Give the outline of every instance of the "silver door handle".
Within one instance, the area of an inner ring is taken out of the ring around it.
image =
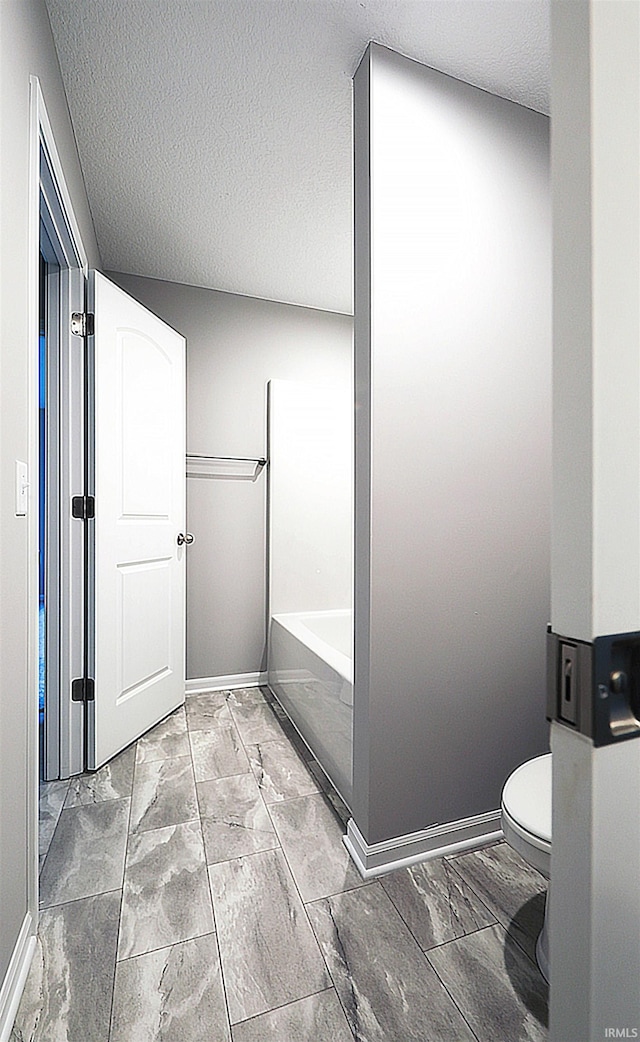
[[[195,538],[193,534],[189,533],[184,534],[180,532],[177,537],[177,543],[180,547],[184,544],[189,545],[193,544]]]

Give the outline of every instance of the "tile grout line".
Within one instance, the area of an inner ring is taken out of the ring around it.
[[[397,907],[389,894],[387,894],[379,879],[375,879],[365,886],[378,883],[381,891],[383,893],[405,928],[408,936],[413,945],[417,950],[422,958],[435,974],[440,984],[450,1001],[454,1009],[458,1011],[462,1019],[469,1029],[473,1038],[479,1042],[483,1042],[473,1029],[462,1009],[449,990],[435,967],[428,958],[428,951],[423,950],[405,918]],[[332,897],[339,897],[340,893],[328,897],[316,899],[317,901],[307,902],[310,904],[319,904],[324,901],[328,903],[331,912],[330,901]],[[452,938],[444,944],[453,944],[467,936],[467,933],[460,938]],[[481,928],[473,933],[480,932],[481,929],[490,929],[501,924],[497,923]],[[362,889],[362,887],[357,887],[349,891],[344,891],[341,893],[347,893]],[[333,980],[329,966],[327,968]],[[440,944],[438,948],[443,947]]]
[[[195,762],[193,758],[193,748],[191,742],[191,732],[186,707],[186,695],[185,697],[185,718],[189,750],[191,759],[196,797],[196,804],[198,811],[198,818],[203,854],[208,894],[211,905],[215,939],[219,967],[220,981],[224,1003],[224,1007],[229,1041],[233,1040],[233,1033],[231,1024],[227,985],[224,973],[217,918],[211,883],[202,819],[202,811],[198,789],[198,784],[195,778]]]
[[[304,910],[312,932],[317,944],[329,977],[332,983],[332,987],[341,1008],[349,1030],[355,1040],[357,1037],[355,1031],[352,1027],[349,1017],[330,967],[323,954],[321,946],[308,914],[307,905],[303,903]],[[332,898],[326,897],[317,900],[328,902],[330,914],[333,920],[333,914],[329,903]],[[309,902],[310,905],[315,902]]]
[[[190,819],[186,822],[175,823],[158,827],[134,832],[128,832],[128,839],[166,828],[174,828],[178,825],[197,823],[199,830],[202,844],[203,858],[207,887],[212,915],[213,930],[209,930],[181,940],[159,945],[146,951],[131,955],[117,961],[123,963],[145,956],[153,952],[164,951],[171,951],[178,946],[205,936],[214,936],[218,955],[220,978],[228,1036],[231,1040],[231,1030],[223,972],[217,932],[216,922],[206,860],[202,822],[195,778],[195,766],[193,758],[185,707],[185,734],[187,738],[188,752],[179,757],[160,757],[159,760],[189,759],[191,766],[196,802],[196,817]],[[140,763],[157,762],[141,760]],[[139,764],[136,760],[136,769]]]
[[[431,945],[427,948],[423,948],[416,936],[416,940],[424,953],[440,948],[444,945],[474,934],[488,927],[499,923],[494,913],[486,905],[467,882],[459,873],[455,873],[459,883],[468,888],[477,900],[481,907],[493,921],[482,926],[477,926],[471,930],[467,930],[457,936],[451,937],[447,940]],[[383,886],[387,895],[412,934],[413,929],[394,898],[393,894],[387,892],[385,887]],[[447,875],[449,863],[445,858],[436,858],[432,860],[442,862],[445,875]],[[416,866],[410,866],[407,868],[398,870],[411,872],[411,868]],[[450,911],[452,910],[452,903],[449,896],[448,902]],[[450,894],[450,886],[447,890]]]
[[[294,1005],[307,999],[330,992],[337,992],[333,983],[328,987],[311,992],[297,999],[282,1003],[258,1014],[252,1016],[236,1022],[232,1027],[238,1027],[255,1021],[262,1017]],[[304,1042],[313,1042],[313,1040],[304,1040]]]
[[[442,983],[447,993],[451,995],[452,1001],[457,1005],[475,1037],[481,1042],[487,1042],[486,1036],[480,1037],[469,1022],[460,1005],[455,999],[438,969],[429,958],[430,951],[441,951],[442,947],[458,945],[468,939],[484,932],[497,931],[500,938],[500,945],[504,954],[505,943],[507,939],[511,937],[506,927],[499,921],[493,924],[488,925],[473,933],[460,938],[456,938],[435,949],[430,949],[425,955],[433,969]],[[548,1022],[546,1024],[539,1021],[537,1015],[528,1005],[525,999],[519,994],[512,981],[511,986],[519,1005],[524,1006],[526,1012],[541,1024],[547,1038]],[[536,973],[540,976],[540,980],[546,989],[547,986],[539,972],[537,965],[535,965]],[[531,959],[520,949],[521,953],[526,957],[526,961],[531,963]],[[507,979],[511,976],[505,966]]]
[[[427,952],[423,952],[424,957],[436,976],[445,992],[448,996],[452,1004],[458,1011],[465,1024],[467,1024],[473,1038],[480,1042],[486,1042],[486,1040],[481,1039],[472,1026],[463,1010],[450,991],[437,969],[428,958]],[[453,940],[445,943],[450,944],[455,943]],[[491,928],[487,926],[485,929]],[[460,940],[459,938],[454,940]]]
[[[284,847],[280,840],[280,836],[276,823],[271,814],[269,806],[265,804],[271,821],[281,846],[282,852],[294,885],[303,908],[306,919],[331,983],[331,987],[337,999],[344,1016],[346,1024],[354,1039],[357,1038],[352,1028],[331,970],[323,953],[322,947],[314,929],[308,911],[307,905],[314,903],[304,901]],[[331,896],[338,895],[329,895],[318,899],[318,901],[329,901]],[[326,802],[331,803],[324,793],[320,793]]]
[[[115,955],[109,1015],[108,1042],[110,1042],[112,1036],[115,1002],[116,980],[119,950],[125,882],[129,845],[130,829],[133,801],[133,793],[135,782],[137,763],[138,740],[136,740],[134,749],[129,802],[129,813],[125,827],[126,831],[123,865],[122,880],[120,891],[120,898],[118,920],[116,935]]]
[[[463,875],[453,866],[457,876],[469,887],[480,902],[487,910],[488,913],[496,919],[496,925],[499,925],[518,947],[539,974],[540,971],[536,961],[531,956],[517,937],[508,930],[512,920],[509,921],[509,925],[505,925],[486,904],[482,897],[478,893],[475,887],[465,879]],[[528,935],[534,945],[537,938],[532,938]],[[545,907],[546,905],[547,894],[545,891]]]
[[[321,959],[331,983],[331,989],[322,989],[323,991],[328,990],[333,990],[342,1010],[349,1030],[355,1040],[355,1036],[352,1030],[332,974],[322,951],[322,948],[314,930],[307,909],[307,905],[303,899],[283,845],[281,841],[279,832],[270,811],[270,806],[264,799],[260,792],[260,797],[266,809],[279,845],[277,849],[281,850],[286,866],[299,899],[308,925]],[[238,733],[245,752],[248,756],[246,744],[240,732]],[[283,737],[292,745],[287,736],[283,733]],[[284,1008],[284,1005],[290,1005],[288,1003],[276,1008]],[[243,856],[254,856],[251,854]],[[318,991],[312,994],[319,994]],[[263,1012],[273,1012],[271,1010]],[[262,852],[253,852],[256,853],[264,853]],[[326,798],[323,793],[324,800]],[[265,698],[265,705],[267,703]],[[255,742],[250,744],[256,744]]]
[[[251,766],[251,761],[247,749],[247,745],[238,726],[234,716],[233,709],[229,704],[228,698],[226,700],[231,718],[231,722],[237,734],[238,740],[246,757],[249,764],[249,774],[254,781],[258,790],[258,797],[262,803],[267,813],[268,818],[271,823],[277,843],[277,847],[269,849],[280,849],[284,855],[280,839],[270,815]],[[218,941],[218,946],[223,987],[228,1020],[230,1031],[230,1036],[233,1040],[235,1024],[231,1024],[231,1019],[228,999],[227,986],[223,966],[219,940]],[[239,860],[243,857],[251,857],[257,854],[263,854],[267,851],[254,851],[236,858],[226,859],[227,863],[234,860]],[[212,903],[214,907],[214,921],[215,919],[215,903],[213,899],[213,894],[211,890],[211,878],[208,864],[207,866],[207,874]],[[267,1010],[257,1016],[273,1011]],[[215,864],[223,864],[226,862],[218,862]],[[285,862],[289,868],[288,864],[285,857]],[[261,705],[258,701],[256,704]]]
[[[427,966],[434,971],[442,988],[444,989],[454,1009],[457,1009],[476,1042],[484,1042],[484,1040],[478,1038],[467,1018],[457,1002],[453,997],[436,968],[427,956],[427,952],[422,949],[418,941],[408,923],[405,923],[403,916],[398,912],[399,918],[407,928],[408,933],[421,955]],[[384,887],[380,885],[380,889],[386,896],[390,903],[392,908],[397,912],[396,906]],[[463,939],[461,938],[453,938],[446,944],[453,944]]]
[[[42,863],[39,867],[38,872],[38,879],[39,879],[45,864],[46,859],[50,851],[52,842],[59,824],[61,815],[66,803],[71,779],[58,779],[57,781],[66,782],[65,795],[57,814],[55,824],[45,851]],[[38,820],[39,827],[38,838],[38,855],[40,859],[40,814]],[[46,782],[40,782],[39,786],[50,784]],[[40,908],[40,902],[38,898],[38,904]],[[39,804],[40,802],[40,791],[39,793]]]
[[[39,879],[38,898],[38,914],[50,908],[59,907],[70,904],[77,900],[82,900],[108,893],[112,893],[122,888],[116,887],[109,887],[103,890],[97,890],[93,892],[69,897],[64,900],[59,900],[43,905],[42,900],[41,888]],[[108,803],[123,803],[131,800],[126,796],[120,796],[116,799],[107,801],[99,801],[88,804],[62,808],[66,810],[65,822],[69,820],[69,814],[74,819],[96,807],[105,805]],[[54,837],[62,819],[62,811],[53,835]]]
[[[118,960],[117,965],[123,965],[127,963],[131,963],[139,959],[143,959],[148,955],[163,951],[168,951],[172,949],[206,937],[211,937],[215,936],[216,930],[210,930],[203,933],[197,934],[195,936],[186,938],[168,943],[158,945],[142,952],[126,956],[122,959]]]
[[[40,913],[49,911],[53,909],[63,908],[78,901],[83,901],[92,899],[94,897],[100,897],[109,894],[121,892],[122,887],[117,887],[78,897],[73,897],[67,900],[57,902],[43,907],[39,909]]]
[[[361,1035],[356,1035],[357,1027],[352,1027],[350,1019],[347,1010],[343,1001],[331,970],[325,960],[330,979],[332,980],[334,990],[336,994],[341,1007],[349,1030],[355,1040],[359,1039]],[[327,897],[318,899],[318,903],[323,900],[327,904],[330,917],[335,927],[335,922],[333,910],[331,907],[331,897]],[[345,970],[351,975],[350,969],[345,960]],[[310,905],[316,902],[309,902]],[[336,897],[340,895],[332,895]],[[342,948],[341,940],[340,944]]]

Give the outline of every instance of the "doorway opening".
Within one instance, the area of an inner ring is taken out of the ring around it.
[[[54,245],[43,223],[40,232],[39,300],[39,347],[38,392],[39,437],[38,482],[39,501],[38,520],[38,560],[39,672],[40,780],[45,781],[60,778],[60,558],[59,515],[60,503],[58,474],[60,453],[58,360],[60,268]]]
[[[72,515],[72,496],[85,488],[85,341],[71,333],[71,316],[74,311],[84,311],[85,293],[84,261],[78,250],[48,148],[41,138],[39,172],[39,261],[38,276],[39,328],[36,388],[38,421],[37,456],[31,471],[37,475],[38,611],[38,673],[39,781],[61,780],[82,772],[85,766],[84,702],[74,700],[73,679],[84,676],[85,632],[85,526]]]

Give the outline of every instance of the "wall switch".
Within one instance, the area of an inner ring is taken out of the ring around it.
[[[16,460],[16,488],[15,486],[16,499],[15,512],[16,516],[26,516],[28,508],[28,494],[29,484],[27,463]]]
[[[566,722],[577,725],[578,680],[577,648],[573,645],[563,643],[561,647],[560,670],[559,717]]]

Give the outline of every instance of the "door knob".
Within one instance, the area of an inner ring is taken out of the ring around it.
[[[177,543],[180,547],[184,544],[189,545],[193,544],[195,538],[193,534],[189,533],[184,534],[180,532],[177,537]]]

